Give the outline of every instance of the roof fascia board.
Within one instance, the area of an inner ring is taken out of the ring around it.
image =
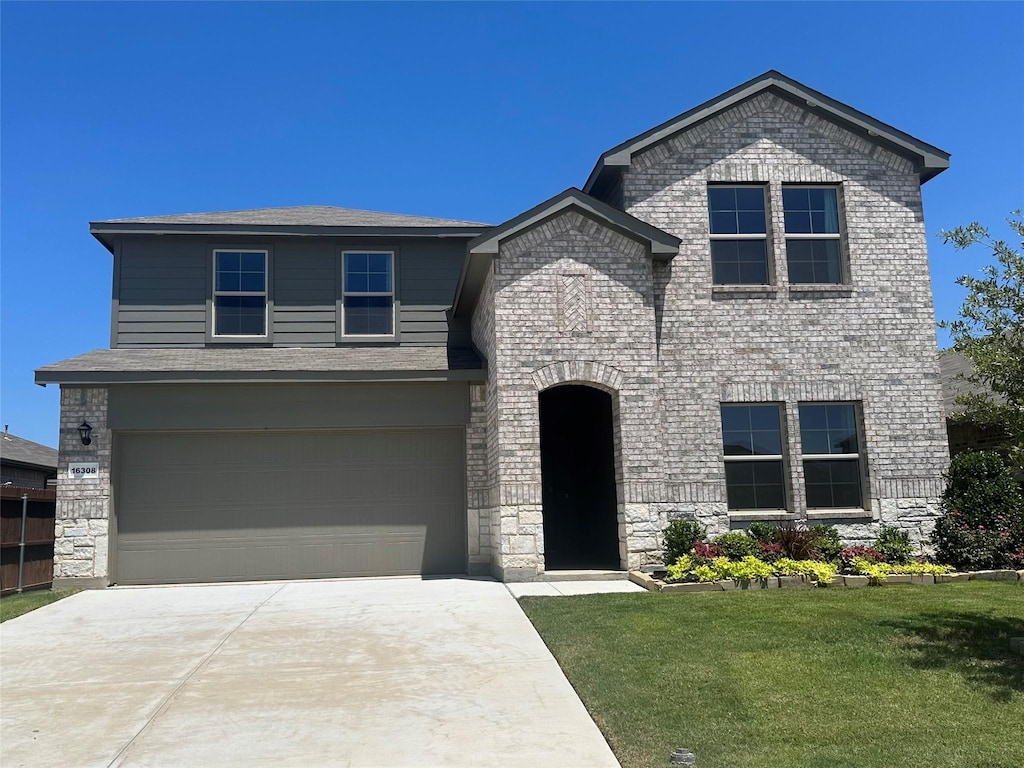
[[[599,159],[583,188],[588,194],[606,168],[629,167],[633,155],[643,151],[649,147],[714,116],[766,90],[776,89],[789,97],[790,101],[799,102],[813,110],[819,110],[836,122],[854,127],[867,134],[869,139],[898,150],[900,154],[913,156],[922,167],[921,173],[922,183],[949,167],[949,153],[916,138],[773,70],[736,87],[700,105],[608,150]]]
[[[103,243],[102,235],[128,235],[135,234],[158,235],[190,234],[201,235],[261,236],[276,235],[301,236],[373,236],[396,237],[440,237],[473,238],[491,228],[486,226],[474,227],[405,227],[264,225],[190,224],[141,224],[90,222],[90,233]]]
[[[44,387],[49,384],[70,385],[105,384],[198,383],[241,383],[250,382],[273,383],[304,382],[456,382],[461,381],[480,382],[486,380],[486,367],[476,369],[465,369],[445,371],[228,371],[55,371],[39,370],[35,372],[35,383]]]
[[[678,253],[681,240],[649,224],[589,196],[577,189],[570,189],[477,237],[468,244],[469,253],[496,256],[499,252],[500,242],[520,232],[531,228],[543,221],[569,208],[578,208],[596,218],[633,237],[648,242],[653,258],[660,259],[670,258]]]

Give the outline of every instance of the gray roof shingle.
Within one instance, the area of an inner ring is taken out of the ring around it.
[[[93,225],[127,224],[225,225],[348,227],[487,227],[491,226],[478,222],[390,213],[326,206],[309,205],[213,212],[112,219],[94,222]]]
[[[58,467],[58,450],[5,432],[0,437],[0,460],[54,469]]]
[[[963,410],[963,406],[956,403],[957,394],[992,394],[987,388],[969,382],[964,377],[974,372],[974,367],[970,360],[951,349],[940,351],[939,358],[940,377],[942,386],[943,402],[945,413],[948,418],[957,414]],[[1001,398],[996,397],[997,401]]]
[[[155,381],[164,373],[175,379],[209,379],[218,374],[229,374],[233,380],[281,380],[306,374],[326,374],[322,378],[335,374],[378,374],[442,374],[453,371],[481,371],[485,367],[473,349],[451,349],[443,347],[368,346],[364,347],[310,348],[214,348],[106,349],[96,350],[39,368],[36,372],[36,383],[59,383],[75,380],[76,376],[99,382],[107,374],[145,374]]]

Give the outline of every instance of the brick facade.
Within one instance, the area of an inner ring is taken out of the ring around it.
[[[719,409],[722,402],[772,402],[783,404],[789,510],[775,520],[834,523],[848,542],[870,541],[882,523],[906,528],[922,543],[935,520],[948,454],[941,405],[932,304],[919,179],[911,163],[766,92],[637,156],[623,175],[621,191],[625,211],[682,239],[680,252],[670,263],[654,262],[641,244],[571,209],[503,242],[474,319],[474,339],[490,364],[487,392],[488,482],[498,497],[498,515],[490,514],[494,570],[504,579],[534,578],[544,570],[538,411],[538,392],[571,381],[611,391],[614,397],[621,566],[634,567],[660,559],[660,532],[672,516],[696,517],[714,534],[746,525],[760,515],[728,513]],[[856,402],[860,408],[867,495],[863,512],[806,511],[797,404],[824,401]],[[769,193],[771,287],[712,286],[706,186],[709,182],[762,183]],[[826,183],[839,186],[844,250],[850,274],[849,285],[812,287],[788,284],[781,196],[783,183]]]
[[[112,439],[107,420],[107,387],[62,386],[61,391],[61,407],[55,533],[54,568],[54,585],[58,586],[69,581],[84,586],[105,585],[107,577],[111,494],[111,459]],[[96,480],[68,480],[68,465],[73,462],[98,462],[99,472]],[[93,427],[90,446],[83,446],[77,427],[85,420]]]

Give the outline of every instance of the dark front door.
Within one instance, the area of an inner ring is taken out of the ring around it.
[[[571,569],[616,569],[620,567],[616,502],[612,400],[608,393],[588,386],[566,385],[543,391],[539,398],[545,556],[546,570]]]

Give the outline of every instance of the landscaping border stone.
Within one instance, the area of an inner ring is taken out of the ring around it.
[[[652,592],[709,592],[782,588],[806,588],[817,586],[805,576],[780,576],[767,579],[742,582],[731,580],[708,582],[680,582],[668,583],[645,572],[633,570],[628,573],[629,580]],[[884,582],[876,586],[907,584],[920,586],[974,580],[999,581],[1024,581],[1024,570],[990,570],[973,572],[957,572],[946,574],[889,574]],[[834,577],[827,586],[864,587],[871,585],[871,578],[863,575],[840,575]],[[1021,640],[1024,644],[1024,638],[1014,638],[1011,642]],[[1020,652],[1024,655],[1024,647]]]

